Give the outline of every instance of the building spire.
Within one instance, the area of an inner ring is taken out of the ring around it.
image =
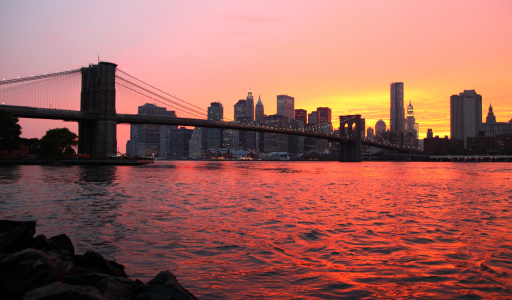
[[[496,123],[496,118],[493,112],[492,104],[490,103],[488,114],[486,118],[486,123]]]

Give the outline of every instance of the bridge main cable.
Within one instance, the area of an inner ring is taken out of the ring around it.
[[[21,78],[12,79],[8,80],[4,80],[0,81],[0,85],[3,85],[16,83],[20,83],[37,80],[40,79],[48,78],[60,76],[67,75],[75,73],[80,72],[82,68],[71,70],[60,72],[52,73],[40,75]]]

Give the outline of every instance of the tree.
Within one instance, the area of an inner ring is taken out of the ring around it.
[[[10,112],[0,109],[0,151],[6,150],[10,152],[20,147],[20,143],[21,127],[18,123],[19,119],[10,113]]]
[[[40,142],[41,146],[40,151],[40,155],[45,158],[50,158],[54,159],[58,158],[62,158],[64,154],[75,154],[73,147],[78,144],[78,138],[76,134],[70,131],[66,128],[59,128],[53,129],[47,131],[45,135],[41,138]]]

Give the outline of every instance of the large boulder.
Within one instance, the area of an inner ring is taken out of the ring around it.
[[[59,250],[64,250],[68,252],[72,255],[76,254],[75,253],[75,250],[72,242],[68,236],[64,234],[61,234],[56,236],[52,237],[48,240],[50,244],[54,249]]]
[[[28,221],[24,222],[18,221],[0,220],[0,252],[5,254],[6,253],[12,253],[31,247],[33,243],[33,236],[35,233],[35,229],[36,223],[33,221]]]
[[[104,274],[116,276],[121,277],[128,277],[124,271],[124,266],[120,264],[113,261],[108,261],[100,254],[96,252],[92,251],[88,251],[83,255],[75,255],[74,257],[76,266],[82,269],[89,270],[91,269]],[[91,273],[90,271],[85,273]]]
[[[87,274],[70,276],[66,276],[63,281],[64,283],[68,284],[86,286],[93,286],[100,290],[104,296],[108,299],[118,299],[122,300],[127,299],[132,299],[134,295],[134,290],[132,289],[138,285],[137,282],[127,278],[117,277],[104,274],[95,273],[97,274]]]
[[[66,266],[57,253],[47,252],[49,253],[34,249],[26,249],[15,253],[4,256],[0,268],[0,291],[8,298],[19,298],[26,292],[36,288],[44,286],[54,282],[62,280],[66,274]]]
[[[77,300],[104,300],[108,299],[96,288],[91,286],[81,286],[65,284],[61,282],[57,282],[35,289],[27,293],[21,300],[66,300],[70,299]]]
[[[173,300],[192,300],[197,298],[180,284],[177,280],[173,273],[169,271],[164,271],[159,273],[156,277],[148,282],[147,285],[138,288],[136,297],[133,299],[142,300],[166,299]]]

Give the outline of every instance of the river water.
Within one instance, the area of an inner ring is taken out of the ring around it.
[[[0,219],[37,220],[37,233],[50,237],[64,232],[71,237],[78,253],[94,250],[125,265],[130,277],[147,281],[161,270],[170,269],[185,287],[201,299],[279,299],[400,298],[512,298],[512,163],[464,163],[380,162],[347,163],[331,162],[220,162],[166,161],[144,166],[0,166]]]

